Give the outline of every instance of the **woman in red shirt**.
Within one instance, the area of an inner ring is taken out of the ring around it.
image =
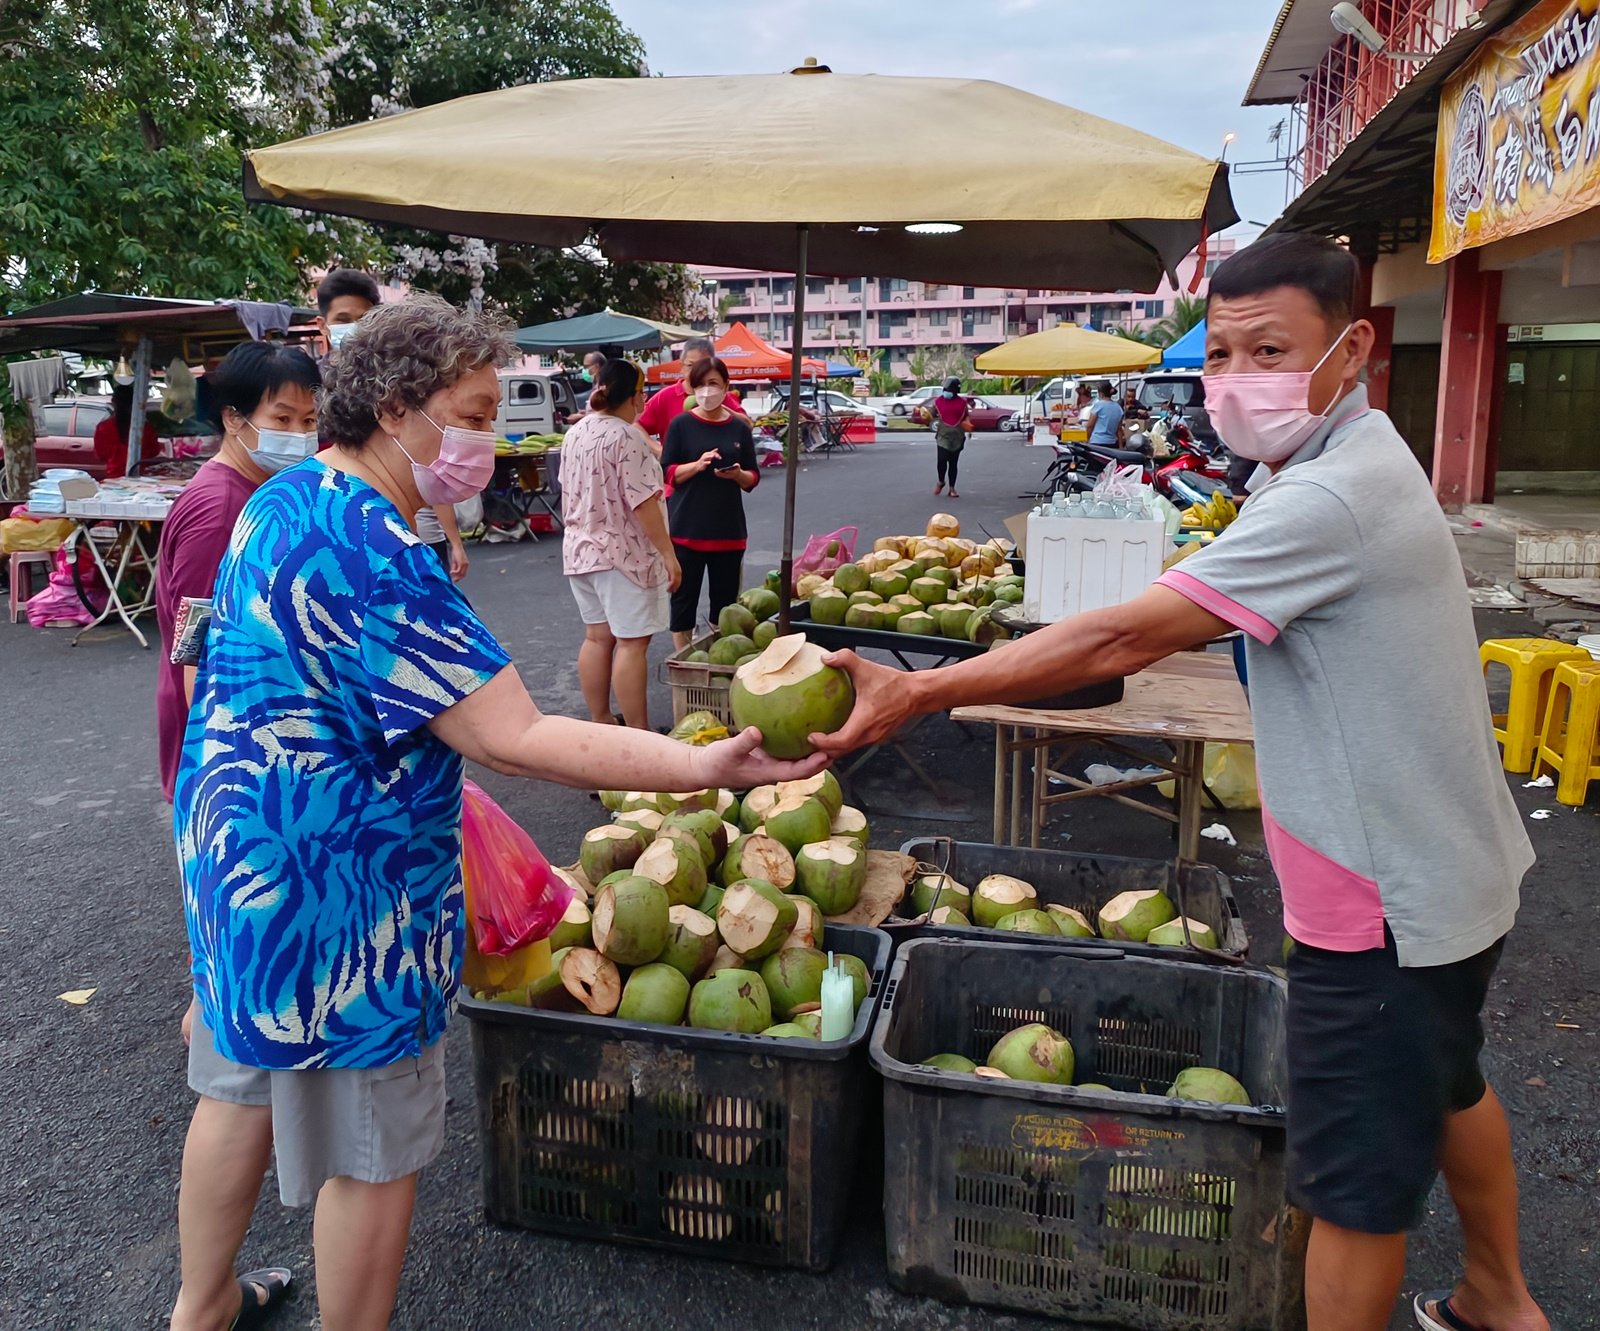
[[[930,408],[936,445],[937,484],[933,492],[936,497],[944,491],[947,481],[951,498],[960,498],[956,486],[960,455],[972,426],[970,418],[970,402],[960,393],[961,383],[959,378],[953,376],[946,381],[943,391],[931,400]]]
[[[105,479],[121,478],[127,474],[133,394],[131,386],[115,384],[112,393],[112,415],[101,421],[95,428],[92,444],[95,457],[105,466]],[[159,450],[159,442],[154,425],[147,415],[141,437],[141,459],[149,459]]]

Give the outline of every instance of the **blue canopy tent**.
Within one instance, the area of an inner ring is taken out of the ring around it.
[[[1203,366],[1206,332],[1206,322],[1202,320],[1171,345],[1164,349],[1161,364],[1161,368],[1199,368]]]
[[[848,363],[829,360],[827,364],[827,378],[849,378],[859,376],[862,372],[856,365]]]

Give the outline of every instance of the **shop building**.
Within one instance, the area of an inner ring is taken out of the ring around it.
[[[1292,199],[1273,229],[1306,230],[1344,239],[1362,262],[1364,312],[1379,330],[1371,373],[1371,397],[1388,411],[1431,475],[1440,502],[1451,511],[1523,493],[1600,496],[1600,0],[1362,0],[1357,7],[1373,31],[1364,40],[1335,30],[1326,0],[1285,0],[1245,98],[1246,105],[1283,105]],[[1593,498],[1565,501],[1568,512],[1600,508]]]

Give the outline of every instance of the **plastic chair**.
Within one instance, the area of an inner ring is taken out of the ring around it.
[[[1527,773],[1534,761],[1547,713],[1553,671],[1565,661],[1590,661],[1588,652],[1572,645],[1542,638],[1489,639],[1480,646],[1480,658],[1486,679],[1491,664],[1506,667],[1512,679],[1507,713],[1493,715],[1494,735],[1503,748],[1503,768],[1510,773]]]
[[[47,582],[55,555],[46,551],[21,551],[10,554],[9,573],[9,604],[10,620],[14,625],[22,617],[26,603],[35,593],[33,574],[35,569],[42,569]],[[25,580],[27,592],[19,595]]]
[[[1600,662],[1587,659],[1560,663],[1553,673],[1544,730],[1534,766],[1535,779],[1545,765],[1558,772],[1557,801],[1573,807],[1585,804],[1589,782],[1600,780]]]

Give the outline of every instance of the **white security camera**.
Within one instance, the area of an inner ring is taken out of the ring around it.
[[[1346,1],[1333,5],[1330,15],[1330,23],[1336,31],[1352,37],[1368,50],[1376,54],[1385,54],[1385,41],[1355,3]]]

